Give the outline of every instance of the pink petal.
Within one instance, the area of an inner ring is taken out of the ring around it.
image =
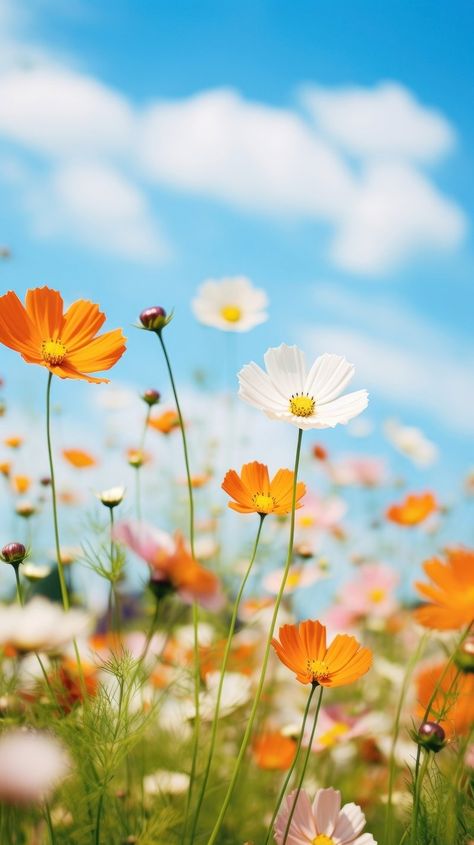
[[[313,812],[316,824],[317,833],[332,836],[341,805],[341,795],[339,791],[332,788],[319,789],[316,794],[313,804]]]

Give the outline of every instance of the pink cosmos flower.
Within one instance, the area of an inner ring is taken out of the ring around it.
[[[394,591],[399,581],[399,574],[391,567],[381,563],[369,563],[361,566],[358,570],[355,578],[346,583],[341,600],[342,605],[346,604],[355,616],[365,616],[381,618],[385,618],[392,614],[397,608],[397,602],[394,595]]]
[[[297,524],[300,528],[331,530],[337,526],[347,510],[347,505],[341,497],[337,496],[331,496],[324,498],[311,493],[307,493],[302,506],[299,510],[296,518]]]
[[[338,461],[328,465],[329,472],[332,480],[335,484],[343,486],[353,486],[374,487],[383,483],[386,479],[387,472],[384,460],[375,456],[365,455],[354,455],[342,458]]]
[[[285,845],[377,845],[372,835],[367,833],[360,835],[366,823],[365,817],[359,806],[354,803],[345,804],[341,810],[341,795],[339,791],[332,788],[318,790],[312,805],[306,790],[301,790],[298,796],[287,839]],[[297,794],[296,790],[288,795],[277,817],[274,833],[277,844],[282,845],[288,820]]]
[[[15,804],[30,804],[46,800],[60,781],[65,778],[70,769],[70,761],[66,751],[56,738],[44,732],[21,729],[12,729],[4,733],[0,739],[0,801]]]
[[[184,602],[189,603],[196,601],[205,608],[212,611],[218,611],[224,606],[225,600],[219,580],[216,575],[204,567],[192,557],[183,537],[178,532],[173,536],[144,523],[130,520],[119,523],[114,528],[114,539],[124,544],[149,565],[152,584],[168,585],[176,590]]]
[[[309,563],[301,565],[293,565],[290,570],[285,587],[285,595],[291,594],[296,590],[310,585],[327,576],[322,571],[319,566]],[[271,571],[263,580],[263,586],[266,591],[272,594],[277,595],[279,591],[284,571],[284,568]]]

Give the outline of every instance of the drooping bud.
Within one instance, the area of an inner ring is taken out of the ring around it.
[[[1,551],[1,559],[6,563],[17,565],[22,563],[27,555],[27,551],[24,545],[18,542],[13,542],[4,546]]]
[[[146,390],[145,390],[141,397],[146,404],[150,407],[154,406],[160,402],[161,394],[156,390],[151,388]]]
[[[416,741],[425,748],[436,753],[442,749],[446,743],[446,737],[444,729],[437,722],[425,721],[419,728]]]

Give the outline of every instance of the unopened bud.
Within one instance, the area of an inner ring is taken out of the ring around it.
[[[151,306],[151,307],[144,309],[141,313],[139,318],[143,328],[151,331],[160,332],[169,323],[172,318],[172,314],[167,316],[165,309],[160,306]]]
[[[146,404],[150,407],[152,407],[159,403],[161,395],[157,390],[151,388],[144,391],[141,397]]]
[[[427,721],[427,722],[422,723],[418,731],[417,742],[425,748],[432,751],[437,752],[441,750],[444,746],[446,741],[446,737],[444,729],[436,722]]]
[[[1,551],[1,558],[5,563],[16,564],[21,564],[27,555],[26,547],[21,543],[15,541],[4,546]]]

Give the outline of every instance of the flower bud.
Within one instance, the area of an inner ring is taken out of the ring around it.
[[[141,397],[146,404],[150,407],[152,407],[160,402],[161,394],[156,390],[151,388],[144,391]]]
[[[431,751],[438,752],[443,748],[446,742],[446,737],[444,729],[436,722],[426,721],[419,728],[416,740],[418,744]]]
[[[37,511],[36,507],[29,501],[18,503],[15,509],[17,515],[25,519],[28,519],[36,513]]]
[[[456,652],[454,660],[458,668],[467,673],[471,673],[474,672],[474,636],[470,636],[465,639]]]
[[[327,450],[323,446],[319,444],[315,444],[313,447],[312,452],[314,458],[320,461],[326,461],[328,457]]]
[[[165,309],[160,306],[151,306],[142,311],[139,318],[143,328],[151,331],[160,332],[168,323],[172,318],[172,314],[167,316]]]
[[[122,486],[119,486],[108,489],[96,494],[104,506],[112,509],[117,506],[121,503],[124,497],[125,493],[125,488]]]
[[[51,479],[49,476],[45,476],[40,478],[40,485],[43,487],[49,487],[51,484]]]
[[[16,564],[21,564],[27,555],[26,547],[21,543],[17,542],[13,542],[3,546],[1,553],[1,558],[5,563]]]

